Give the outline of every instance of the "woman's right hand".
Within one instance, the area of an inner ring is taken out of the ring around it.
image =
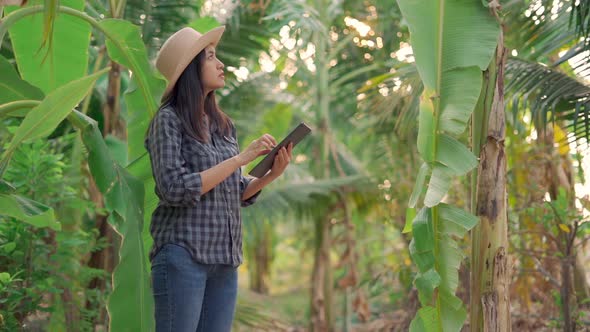
[[[275,139],[269,134],[265,134],[257,139],[253,140],[251,144],[242,152],[236,156],[241,166],[246,165],[258,157],[265,154],[269,153],[272,149],[277,144]]]

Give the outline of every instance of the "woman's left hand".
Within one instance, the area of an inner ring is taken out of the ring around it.
[[[291,142],[286,148],[284,147],[280,149],[276,156],[272,167],[268,175],[275,178],[281,175],[285,170],[291,160],[292,156],[292,149],[293,147]]]

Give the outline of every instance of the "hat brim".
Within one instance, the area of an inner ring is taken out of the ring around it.
[[[209,45],[216,47],[220,40],[225,30],[225,26],[219,26],[201,35],[197,40],[191,41],[193,44],[190,50],[179,56],[180,57],[174,74],[168,82],[161,99],[161,103],[168,97],[182,73],[194,58],[198,54]]]

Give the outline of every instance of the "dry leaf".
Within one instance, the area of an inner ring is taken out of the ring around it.
[[[353,310],[357,313],[359,320],[363,322],[367,322],[370,318],[371,316],[368,302],[364,293],[362,290],[359,290],[353,302]]]
[[[560,224],[558,225],[561,230],[566,233],[570,233],[570,229],[568,225],[562,224]]]
[[[342,288],[352,287],[355,286],[358,280],[356,271],[354,270],[349,270],[349,271],[346,276],[339,280],[338,283],[339,287]]]
[[[26,5],[27,1],[28,0],[0,0],[0,6],[4,6],[15,5],[22,6]]]

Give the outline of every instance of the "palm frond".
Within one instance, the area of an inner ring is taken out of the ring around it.
[[[588,39],[590,36],[590,2],[586,1],[571,0],[559,1],[558,2],[551,0],[544,0],[540,3],[546,8],[548,12],[559,11],[569,12],[569,19],[568,26],[574,30],[576,35],[580,40],[583,47],[582,47],[585,51],[590,50],[590,40]]]
[[[288,25],[292,27],[291,31],[295,32],[297,39],[310,40],[310,35],[314,32],[319,32],[327,37],[328,29],[324,24],[317,10],[313,7],[309,5],[303,0],[276,0],[271,3],[270,14],[263,18],[264,21],[270,22],[272,31],[279,31],[283,26]]]
[[[153,58],[165,39],[170,35],[186,25],[198,16],[203,2],[202,0],[192,1],[158,0],[127,0],[124,14],[124,18],[141,27],[142,31],[142,36],[148,50],[150,58]],[[94,0],[90,2],[95,4],[92,8],[98,8],[98,1]]]
[[[586,1],[576,1],[569,0],[556,2],[552,0],[545,0],[538,2],[528,4],[523,2],[512,6],[510,15],[505,21],[507,25],[507,46],[516,50],[519,58],[531,61],[539,61],[545,63],[551,63],[556,67],[575,57],[577,65],[583,67],[575,72],[580,73],[590,68],[590,8],[590,4]],[[568,50],[555,61],[555,57],[564,49]]]
[[[250,59],[254,64],[258,64],[258,58],[261,52],[268,50],[270,43],[270,39],[278,37],[279,29],[272,29],[268,23],[261,20],[260,13],[253,11],[250,7],[242,6],[236,6],[236,8],[226,22],[226,30],[222,42],[219,46],[219,55],[221,60],[230,65],[239,66],[246,60]]]
[[[590,40],[587,39],[590,37],[590,2],[586,1],[578,1],[577,5],[574,5],[571,12],[570,23],[575,22],[576,31],[580,37],[586,41],[586,48],[589,49],[590,47]]]
[[[392,66],[390,72],[371,78],[366,82],[368,83],[357,91],[365,95],[360,104],[363,112],[359,114],[364,118],[363,127],[368,135],[373,135],[379,133],[390,132],[392,128],[397,135],[401,138],[408,138],[416,133],[419,104],[419,99],[423,90],[423,85],[414,63],[399,62]]]
[[[582,82],[555,69],[550,68],[542,64],[512,58],[507,62],[506,73],[506,84],[507,104],[511,106],[514,119],[516,119],[518,113],[529,108],[535,124],[544,128],[548,120],[562,120],[567,121],[567,125],[571,128],[577,139],[583,138],[590,139],[590,134],[586,128],[579,127],[582,122],[587,128],[590,114],[590,87]]]
[[[351,150],[349,146],[344,142],[336,140],[333,142],[334,148],[332,158],[339,158],[336,162],[344,173],[354,175],[358,174],[361,175],[368,176],[369,172],[363,163],[357,156],[355,152]]]
[[[522,7],[514,8],[514,12],[511,12],[510,19],[505,20],[506,25],[509,32],[506,36],[506,43],[507,47],[517,50],[519,58],[526,59],[530,61],[539,61],[547,63],[551,62],[550,57],[555,55],[559,50],[572,47],[577,41],[574,27],[570,27],[569,22],[569,14],[566,6],[561,7],[553,14],[550,7],[542,7],[541,3],[536,3],[528,7]]]
[[[350,176],[325,180],[315,181],[311,178],[299,180],[285,181],[273,186],[259,197],[256,204],[243,210],[244,218],[250,221],[260,220],[262,216],[266,218],[280,217],[284,216],[290,212],[296,216],[297,220],[308,219],[313,215],[324,215],[318,212],[323,211],[328,207],[327,203],[334,199],[336,191],[341,191],[351,195],[358,193],[363,193],[367,194],[373,191],[376,187],[367,176]]]
[[[556,61],[551,65],[554,67],[558,66],[575,57],[576,57],[585,52],[585,44],[584,42],[580,42],[571,48]]]
[[[287,330],[285,324],[276,318],[275,318],[273,314],[265,310],[264,306],[256,302],[252,301],[248,298],[249,293],[247,296],[242,295],[238,296],[235,317],[234,326],[239,332],[241,328],[250,328],[259,331],[282,331]],[[246,290],[240,290],[241,295]]]

